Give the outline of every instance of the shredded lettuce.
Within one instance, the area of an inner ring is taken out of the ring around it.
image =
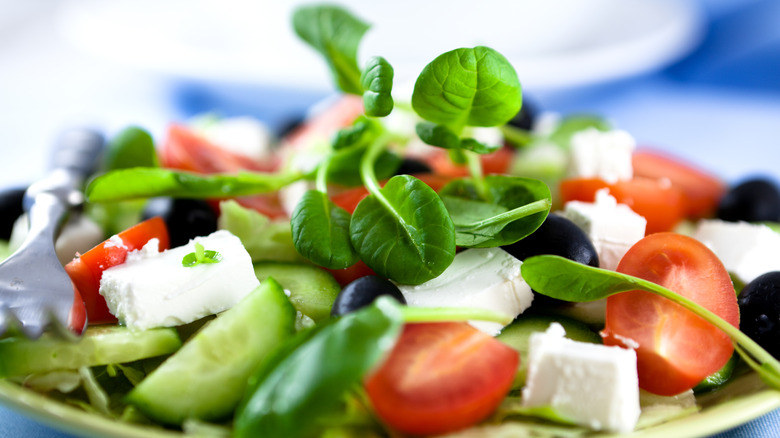
[[[243,207],[237,201],[229,200],[220,203],[220,215],[218,223],[219,228],[228,230],[239,238],[254,261],[271,261],[302,262],[306,261],[296,250],[293,244],[291,229],[289,221],[283,220],[272,220],[259,212]]]

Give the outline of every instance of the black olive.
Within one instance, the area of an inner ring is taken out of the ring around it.
[[[217,222],[218,216],[214,209],[206,202],[202,200],[190,199],[154,198],[147,203],[143,213],[143,218],[147,219],[154,216],[161,216],[164,220],[168,229],[171,247],[177,247],[186,244],[194,237],[207,235],[217,230]]]
[[[521,110],[507,123],[515,127],[529,131],[532,129],[537,113],[536,108],[524,97]]]
[[[588,235],[572,221],[562,216],[555,214],[550,214],[542,225],[533,233],[527,237],[513,244],[502,247],[509,253],[520,260],[537,255],[556,255],[597,268],[599,264],[598,254]]]
[[[369,275],[357,279],[346,285],[341,291],[334,301],[331,311],[331,315],[336,316],[341,316],[369,305],[380,296],[385,295],[392,297],[402,304],[406,304],[406,300],[398,288],[390,281],[381,277]]]
[[[748,336],[765,349],[776,358],[780,359],[780,271],[774,271],[759,276],[745,286],[737,297],[740,310],[740,329]]]
[[[26,188],[8,188],[0,191],[0,239],[5,240],[9,240],[11,235],[14,224],[18,218],[23,212],[23,200]]]
[[[743,182],[730,189],[721,200],[717,209],[717,217],[722,220],[734,222],[738,221],[757,222],[780,220],[780,191],[773,181],[763,178],[754,178]]]
[[[410,158],[404,158],[401,163],[399,168],[395,172],[396,175],[410,175],[428,173],[432,173],[432,169],[429,165],[422,161]]]

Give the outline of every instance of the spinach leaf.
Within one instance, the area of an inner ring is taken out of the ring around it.
[[[440,192],[454,224],[457,245],[467,247],[493,247],[511,244],[533,233],[545,220],[552,204],[549,188],[542,182],[534,179],[499,175],[487,175],[483,181],[488,199],[486,200],[472,181],[466,180],[456,180],[444,187]]]
[[[347,10],[335,5],[307,5],[295,10],[293,16],[293,27],[298,36],[323,55],[339,87],[343,92],[360,95],[364,93],[361,83],[361,72],[357,62],[357,50],[364,33],[370,28],[367,24],[350,14]]]
[[[393,347],[400,332],[403,320],[400,306],[388,298],[382,297],[366,308],[349,314],[301,334],[277,351],[251,379],[245,398],[237,412],[234,431],[236,437],[279,437],[290,438],[306,436],[315,431],[317,423],[338,411],[344,395],[361,382],[364,376]]]
[[[383,128],[381,124],[364,116],[358,116],[352,124],[337,131],[332,142],[332,146],[333,150],[338,151],[347,148],[359,145],[366,146],[372,142],[382,134]]]
[[[460,140],[457,134],[451,130],[446,126],[430,122],[421,122],[416,124],[415,129],[418,136],[423,142],[429,145],[435,146],[447,149],[456,149],[460,147]]]
[[[159,162],[153,139],[149,133],[140,127],[135,126],[131,126],[124,129],[118,134],[108,143],[104,153],[103,161],[105,170],[112,170],[135,167],[159,167]]]
[[[351,245],[349,233],[350,214],[330,201],[325,193],[314,190],[307,191],[292,213],[291,224],[293,240],[295,247],[300,254],[316,264],[331,269],[345,269],[358,261],[357,254]]]
[[[474,152],[478,154],[487,154],[492,153],[500,149],[502,145],[498,144],[494,145],[487,145],[478,141],[478,140],[471,138],[465,138],[461,140],[460,144],[460,148]]]
[[[391,93],[394,73],[393,67],[383,57],[372,57],[367,62],[361,76],[361,84],[364,90],[363,98],[365,113],[370,116],[375,117],[385,117],[392,111],[394,104]]]
[[[466,126],[496,126],[504,124],[520,111],[522,100],[521,86],[514,68],[500,53],[488,47],[478,46],[474,48],[461,48],[442,54],[425,67],[416,81],[412,98],[412,107],[423,119],[449,127],[454,132],[458,133]]]
[[[328,181],[349,187],[362,186],[362,178],[360,172],[360,165],[363,156],[370,145],[386,132],[381,124],[364,116],[359,116],[353,124],[338,131],[334,138],[332,145],[334,152],[331,156],[328,166],[327,179]],[[402,159],[395,154],[386,150],[380,153],[374,165],[374,171],[379,179],[386,179],[393,175],[400,166]]]
[[[373,194],[362,200],[355,209],[350,226],[353,245],[363,261],[378,274],[403,284],[419,284],[438,276],[451,264],[455,254],[455,235],[451,218],[437,193],[420,180],[408,175],[400,175],[390,179],[378,195]]]
[[[253,172],[240,172],[236,174],[217,174],[205,175],[160,168],[137,167],[109,172],[94,179],[88,186],[85,192],[89,202],[108,202],[160,196],[168,196],[186,198],[223,198],[273,192],[290,183],[303,178],[303,174],[293,173],[276,174]]]
[[[588,266],[557,256],[544,255],[527,258],[521,267],[521,274],[530,287],[539,293],[562,300],[576,302],[595,301],[624,291],[640,290],[656,294],[671,300],[696,314],[719,329],[731,339],[740,355],[771,388],[780,389],[780,363],[770,354],[737,328],[733,326],[706,308],[662,286],[643,279],[612,271]]]

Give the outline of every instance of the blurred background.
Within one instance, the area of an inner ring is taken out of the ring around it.
[[[341,1],[373,26],[360,46],[360,61],[376,53],[385,56],[396,68],[396,88],[411,83],[425,64],[442,52],[461,46],[490,45],[505,55],[517,69],[527,100],[540,110],[567,113],[593,112],[609,117],[644,144],[669,150],[733,181],[755,173],[780,177],[778,132],[780,114],[780,3],[772,0],[578,0],[519,1],[479,0],[480,9],[464,0],[371,2]],[[103,130],[109,136],[129,124],[141,125],[160,140],[168,123],[211,110],[223,115],[254,115],[277,127],[302,114],[308,106],[333,92],[330,77],[321,58],[296,38],[290,26],[290,13],[299,1],[243,0],[118,0],[112,1],[0,0],[0,184],[27,183],[44,171],[47,151],[59,131],[74,124],[87,124]]]

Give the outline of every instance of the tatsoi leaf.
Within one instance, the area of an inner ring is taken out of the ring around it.
[[[408,175],[392,177],[380,192],[384,199],[371,195],[360,202],[355,209],[350,226],[353,246],[364,262],[378,274],[403,284],[419,284],[438,276],[451,264],[455,254],[455,235],[451,218],[438,195],[422,181]]]
[[[305,257],[318,265],[331,269],[345,269],[358,261],[358,257],[351,244],[349,233],[350,214],[330,201],[325,193],[314,190],[307,191],[292,214],[291,223],[293,241],[297,250]]]
[[[501,145],[487,145],[476,140],[472,138],[466,138],[461,140],[460,147],[464,149],[469,150],[478,154],[487,154],[492,153],[500,149]]]
[[[218,174],[204,175],[167,169],[138,167],[109,172],[94,179],[86,189],[87,199],[91,202],[105,202],[162,196],[189,198],[221,198],[273,192],[290,183],[302,178],[302,175],[293,173],[279,174],[252,172],[243,172],[235,174]]]
[[[331,182],[336,183],[350,187],[359,186],[363,183],[360,174],[360,163],[369,145],[377,139],[382,133],[382,127],[376,122],[360,116],[353,125],[342,129],[336,134],[333,143],[334,153],[328,166],[327,173],[327,180]],[[374,170],[378,178],[385,179],[393,175],[401,163],[401,159],[395,154],[384,150],[378,157],[374,166]]]
[[[234,431],[236,437],[273,437],[293,438],[307,436],[316,431],[318,421],[326,418],[337,412],[346,392],[359,385],[364,376],[393,347],[400,332],[403,320],[400,307],[389,298],[381,297],[369,307],[349,314],[301,334],[276,352],[251,379],[244,403],[239,408],[236,415]]]
[[[508,210],[501,206],[484,202],[450,196],[442,196],[442,200],[447,209],[450,213],[455,227],[456,239],[456,245],[463,247],[474,247],[479,244],[493,238],[506,224],[501,223],[490,226],[475,228],[473,224],[483,220],[506,212]]]
[[[369,119],[364,116],[359,116],[352,124],[339,130],[334,137],[332,144],[332,148],[337,151],[346,148],[352,147],[358,145],[367,145],[376,139],[382,132],[382,127],[378,122]]]
[[[478,46],[474,48],[463,48],[454,50],[441,55],[425,67],[416,81],[412,98],[413,109],[423,118],[432,122],[448,126],[455,132],[459,132],[465,126],[497,126],[506,123],[521,109],[522,93],[520,82],[512,65],[499,53],[487,47]]]
[[[455,149],[460,147],[460,140],[457,134],[452,131],[447,127],[439,124],[428,122],[420,122],[415,127],[418,137],[425,143],[429,145],[436,146],[447,149]]]
[[[459,246],[474,247],[491,247],[511,244],[533,233],[545,220],[552,204],[549,188],[541,181],[529,178],[489,175],[483,180],[489,196],[489,201],[481,199],[476,188],[470,180],[456,180],[444,187],[440,192],[441,197],[450,196],[483,203],[494,204],[505,209],[503,213],[493,214],[487,206],[477,208],[471,203],[456,204],[453,200],[449,200],[450,214],[455,225]],[[484,215],[481,219],[474,216]]]
[[[159,160],[156,151],[153,139],[149,133],[141,128],[135,126],[131,126],[126,128],[109,142],[104,153],[104,166],[106,170],[112,170],[136,167],[159,167]]]
[[[372,57],[367,62],[361,76],[361,83],[364,90],[363,98],[365,113],[370,116],[375,117],[385,117],[392,111],[394,104],[391,93],[392,89],[394,72],[392,67],[383,57]]]
[[[344,92],[359,95],[363,94],[363,89],[361,85],[361,72],[356,60],[358,46],[365,32],[369,29],[368,25],[352,15],[341,7],[329,5],[313,5],[298,8],[293,14],[293,27],[298,36],[323,55],[332,72],[339,88]]]

